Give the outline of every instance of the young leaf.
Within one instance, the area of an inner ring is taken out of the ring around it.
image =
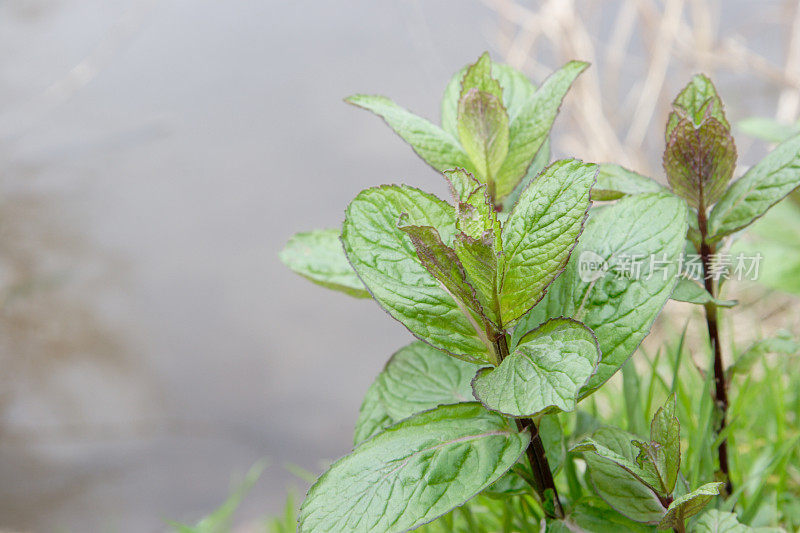
[[[460,82],[460,87],[459,100],[473,89],[492,94],[502,103],[503,95],[503,90],[500,84],[492,75],[492,63],[488,52],[484,52],[474,64],[467,67],[465,72]]]
[[[662,479],[665,483],[665,492],[670,493],[674,490],[679,473],[681,460],[680,443],[680,423],[675,414],[676,404],[676,398],[674,394],[655,414],[651,423],[650,436],[651,443],[656,443],[658,450],[659,460],[656,464]]]
[[[355,426],[353,442],[354,446],[359,444],[378,434],[395,422],[389,414],[380,396],[380,385],[379,380],[375,380],[369,387],[363,399]]]
[[[641,476],[645,475],[636,465],[635,461],[638,451],[632,443],[636,436],[616,428],[604,427],[595,432],[592,439],[588,439],[574,448],[573,451],[585,451],[584,456],[589,472],[589,478],[598,495],[609,505],[618,512],[629,518],[638,522],[656,524],[660,521],[666,510],[656,493],[642,481]]]
[[[451,186],[456,206],[456,213],[457,217],[456,224],[457,230],[474,239],[492,238],[494,250],[498,253],[502,247],[500,239],[501,227],[495,207],[487,188],[486,184],[481,184],[473,177],[462,169],[455,169],[443,172]]]
[[[371,111],[382,118],[395,132],[409,144],[420,157],[438,171],[456,167],[461,167],[474,171],[469,158],[454,135],[447,132],[423,118],[417,116],[399,106],[386,97],[375,95],[355,95],[345,99],[349,103]]]
[[[388,533],[406,531],[430,521],[465,502],[498,479],[515,463],[525,449],[530,439],[528,431],[518,432],[507,420],[475,403],[441,407],[416,415],[397,424],[359,446],[349,455],[334,463],[311,488],[301,508],[298,531],[302,533],[341,532],[365,532]]]
[[[664,530],[672,528],[684,523],[686,519],[700,512],[715,496],[719,495],[721,489],[725,484],[721,482],[715,482],[706,484],[693,491],[674,500],[669,506],[666,513],[658,525],[658,530]]]
[[[500,304],[502,324],[507,326],[527,312],[544,296],[547,286],[562,272],[581,233],[588,213],[590,191],[595,179],[597,165],[585,164],[576,160],[562,160],[550,165],[522,194],[502,229],[503,263],[499,283]]]
[[[800,184],[800,135],[787,140],[780,145],[730,186],[714,207],[709,218],[709,232],[712,239],[717,240],[749,225],[792,191]]]
[[[625,196],[654,192],[662,192],[667,191],[661,184],[647,177],[629,170],[618,165],[610,164],[600,164],[596,183],[591,192],[592,200],[599,201],[616,200]]]
[[[690,82],[678,95],[671,105],[676,111],[670,114],[666,131],[666,141],[669,142],[674,129],[679,121],[683,118],[688,118],[696,125],[700,125],[704,118],[709,116],[719,122],[726,130],[730,130],[730,125],[725,116],[722,101],[710,79],[702,73],[694,76]]]
[[[336,229],[324,229],[294,235],[279,254],[281,261],[292,270],[316,284],[359,298],[370,298],[369,294],[349,263],[344,253],[340,237],[340,231]]]
[[[525,75],[509,66],[504,64],[491,62],[491,77],[497,80],[502,90],[502,97],[503,105],[509,116],[510,120],[514,119],[527,104],[536,91],[536,87],[532,83]],[[454,137],[458,137],[457,122],[458,104],[464,88],[463,83],[468,67],[463,68],[453,75],[446,87],[441,106],[441,118],[442,128]],[[471,88],[469,80],[466,88]],[[478,61],[483,61],[483,55]]]
[[[464,149],[472,162],[480,181],[488,183],[491,191],[495,186],[494,181],[496,175],[507,155],[509,147],[509,128],[508,115],[502,105],[502,100],[493,94],[472,88],[459,101],[458,122],[459,139]]]
[[[591,437],[585,439],[573,447],[571,451],[576,452],[583,452],[588,463],[590,456],[586,451],[601,459],[615,464],[653,492],[664,492],[662,488],[662,482],[657,472],[652,468],[645,468],[639,459],[642,449],[636,444],[642,444],[635,435],[613,428],[602,428]]]
[[[467,313],[463,312],[458,303],[442,285],[421,263],[411,240],[397,225],[402,213],[407,213],[415,225],[435,227],[445,245],[451,243],[455,232],[455,214],[451,206],[431,195],[407,186],[383,186],[362,191],[347,208],[342,237],[346,255],[361,279],[378,303],[419,338],[438,348],[468,361],[489,363],[493,361],[490,345],[481,326]]]
[[[509,112],[510,141],[507,156],[496,177],[497,187],[495,201],[507,196],[526,174],[535,156],[547,138],[564,97],[578,75],[588,67],[588,63],[577,61],[571,61],[547,78],[532,98],[528,99],[518,113],[512,114],[510,105]]]
[[[733,174],[737,155],[733,139],[728,128],[712,117],[708,117],[697,127],[690,118],[681,119],[675,125],[668,141],[663,157],[663,165],[669,182],[674,192],[685,199],[694,208],[705,209],[715,203],[723,194]]]
[[[685,244],[687,209],[685,202],[669,193],[649,193],[624,198],[598,212],[591,217],[564,273],[553,283],[544,299],[518,323],[513,333],[512,346],[527,332],[551,318],[569,316],[582,322],[596,334],[603,355],[596,373],[581,393],[584,398],[611,377],[625,362],[649,331],[651,325],[671,294],[676,281],[679,258]]]
[[[444,288],[466,312],[472,312],[482,319],[486,317],[482,307],[477,298],[475,290],[467,281],[466,272],[454,250],[444,244],[437,230],[430,226],[416,226],[408,223],[409,218],[407,213],[402,213],[397,227],[409,236],[420,261],[430,274],[440,282]]]
[[[490,409],[513,417],[530,417],[552,411],[571,411],[576,407],[578,393],[595,370],[600,354],[595,336],[588,328],[570,319],[554,319],[531,332],[523,338],[513,353],[506,357],[496,369],[484,368],[476,376],[472,385],[475,397]]]
[[[442,405],[473,401],[471,385],[471,381],[478,369],[477,365],[455,359],[422,342],[414,342],[398,351],[393,355],[376,381],[379,400],[385,407],[387,413],[393,421],[399,421],[412,415]]]
[[[475,288],[476,294],[486,317],[491,323],[498,324],[499,320],[497,313],[497,278],[498,256],[495,246],[496,242],[492,232],[487,232],[480,238],[474,238],[464,233],[457,233],[454,242],[454,249],[464,268],[467,275],[467,279],[471,286]]]
[[[713,297],[706,291],[704,287],[694,281],[684,277],[680,277],[671,295],[671,299],[684,302],[697,304],[701,305],[712,302],[719,307],[733,307],[739,303],[735,300],[721,300]]]

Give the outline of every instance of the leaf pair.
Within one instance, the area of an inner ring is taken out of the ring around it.
[[[390,127],[407,142],[422,159],[440,172],[458,167],[468,170],[482,183],[487,184],[491,200],[498,205],[509,195],[525,176],[546,140],[563,98],[574,80],[589,64],[574,61],[567,64],[548,78],[538,90],[520,73],[507,66],[492,62],[487,54],[483,54],[478,60],[455,75],[447,86],[442,104],[442,128],[409,112],[382,96],[357,95],[347,98],[348,102],[373,112],[383,118]]]
[[[750,225],[783,198],[800,185],[800,135],[788,134],[780,137],[781,144],[742,176],[731,184],[737,156],[730,126],[725,116],[722,102],[712,82],[705,75],[696,75],[674,100],[666,131],[666,147],[663,159],[663,165],[671,188],[694,208],[704,212],[711,208],[707,216],[707,242],[713,243]],[[602,165],[593,194],[594,200],[613,200],[624,196],[657,191],[661,186],[652,180],[616,165]]]
[[[709,215],[707,228],[699,228],[708,242],[713,243],[748,226],[800,184],[800,135],[789,138],[732,184],[728,186],[734,171],[736,160],[736,150],[721,100],[710,80],[702,75],[697,75],[677,97],[666,129],[667,143],[663,161],[668,180],[676,193],[685,198],[691,206],[701,211],[705,221],[705,211],[713,205]]]
[[[667,142],[663,158],[663,163],[667,178],[674,192],[685,199],[692,207],[705,213],[707,208],[717,202],[725,191],[734,171],[737,155],[729,124],[725,117],[722,103],[711,81],[703,75],[697,75],[687,87],[675,99],[666,130]]]
[[[518,468],[525,477],[525,468],[517,463],[531,439],[528,430],[520,431],[510,420],[471,401],[470,383],[478,367],[450,357],[422,342],[415,342],[395,353],[366,394],[356,428],[355,447],[352,453],[335,463],[311,488],[300,512],[299,531],[320,532],[328,531],[381,532],[405,531],[430,521],[465,502],[479,492],[504,495],[518,493],[522,488]],[[550,467],[558,468],[563,451],[562,434],[556,418],[544,417],[539,425],[539,430],[554,460]]]
[[[687,518],[696,514],[720,491],[722,483],[709,483],[691,492],[673,498],[680,469],[680,425],[675,413],[675,398],[673,397],[655,413],[651,424],[649,441],[643,441],[629,433],[613,427],[602,428],[574,447],[572,451],[583,452],[589,469],[589,477],[597,492],[609,505],[622,514],[638,522],[656,524],[660,530],[681,526]]]
[[[383,186],[362,191],[348,206],[342,236],[345,252],[352,266],[378,303],[419,338],[440,349],[467,361],[495,364],[499,361],[490,337],[516,321],[543,297],[547,287],[563,269],[582,230],[589,206],[589,192],[594,180],[595,167],[575,160],[565,160],[553,164],[523,192],[515,207],[501,227],[479,186],[467,193],[468,178],[461,172],[449,173],[455,188],[461,187],[456,208],[431,195],[407,186]]]

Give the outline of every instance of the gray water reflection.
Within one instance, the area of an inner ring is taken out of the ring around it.
[[[225,498],[230,477],[265,456],[273,462],[245,505],[241,516],[252,518],[280,509],[286,484],[302,485],[282,466],[290,462],[317,471],[322,460],[346,453],[363,391],[391,353],[408,341],[408,334],[371,304],[320,290],[284,269],[275,254],[294,231],[340,224],[345,204],[362,188],[378,183],[403,181],[444,195],[445,186],[374,118],[340,103],[343,96],[357,92],[387,93],[420,114],[436,117],[438,98],[452,70],[487,49],[492,14],[478,3],[418,2],[310,2],[71,0],[6,0],[0,3],[0,171],[2,177],[4,236],[16,225],[17,250],[2,248],[5,262],[28,253],[12,270],[37,283],[4,308],[0,408],[0,527],[47,531],[160,531],[166,518],[194,520]]]
[[[303,487],[281,466],[289,462],[316,471],[320,460],[345,453],[362,392],[390,353],[407,341],[405,333],[371,304],[320,291],[283,269],[275,255],[292,231],[341,223],[343,206],[359,189],[383,180],[428,184],[436,179],[372,120],[340,103],[343,96],[361,90],[394,93],[418,110],[432,114],[451,65],[460,65],[483,49],[484,8],[465,5],[449,23],[463,30],[445,38],[419,23],[443,25],[446,4],[283,2],[149,2],[72,0],[0,2],[0,52],[3,62],[0,157],[4,190],[36,198],[40,205],[14,218],[53,241],[35,245],[42,249],[62,248],[64,253],[34,261],[55,284],[36,293],[39,310],[28,310],[33,329],[14,347],[4,345],[4,360],[38,360],[27,373],[4,371],[0,479],[0,525],[37,531],[158,531],[166,518],[193,520],[225,498],[231,476],[266,456],[272,463],[241,513],[252,518],[279,509],[287,482]],[[75,331],[73,343],[39,351],[43,331],[56,323]]]

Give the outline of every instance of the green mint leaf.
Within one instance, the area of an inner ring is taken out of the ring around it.
[[[657,410],[651,423],[650,434],[650,441],[658,445],[659,461],[656,465],[665,484],[665,493],[671,493],[674,489],[678,476],[681,462],[680,439],[680,422],[675,414],[676,406],[676,398],[673,394],[662,407]]]
[[[454,250],[465,270],[468,282],[475,289],[477,298],[484,312],[484,316],[493,324],[497,325],[499,322],[497,296],[496,298],[498,257],[495,246],[496,240],[492,232],[486,232],[482,238],[474,238],[464,233],[457,233],[454,242]]]
[[[638,440],[634,440],[633,445],[640,451],[636,458],[636,465],[644,472],[646,472],[646,479],[653,479],[657,481],[652,487],[658,494],[663,495],[670,494],[667,489],[666,472],[666,460],[664,450],[660,444],[653,442],[647,442]]]
[[[480,239],[487,237],[488,231],[495,240],[495,246],[498,252],[501,248],[500,235],[502,230],[498,220],[498,214],[485,184],[481,184],[471,175],[462,169],[455,169],[443,172],[449,183],[455,200],[457,217],[456,226],[459,231],[473,238]]]
[[[785,293],[800,295],[800,204],[794,201],[782,201],[773,206],[766,214],[747,229],[746,237],[734,239],[729,252],[731,256],[737,258],[736,263],[742,265],[741,272],[750,278],[757,278],[758,283]],[[794,192],[789,195],[790,199],[796,197],[800,198],[800,194]]]
[[[558,416],[554,415],[545,415],[540,418],[538,425],[538,431],[546,451],[548,462],[553,476],[557,475],[563,465],[566,455],[566,449],[564,435]],[[523,456],[518,464],[493,485],[484,491],[485,495],[501,496],[523,494],[530,494],[531,486],[527,480],[533,480],[533,475],[528,460]]]
[[[341,532],[366,532],[387,533],[407,531],[430,521],[464,503],[498,479],[513,466],[525,449],[530,439],[528,431],[519,432],[503,417],[487,411],[476,402],[441,407],[416,415],[397,424],[355,448],[353,452],[333,464],[311,488],[300,510],[298,531],[302,533]]]
[[[551,285],[545,298],[519,322],[513,333],[511,347],[527,332],[551,318],[569,316],[582,322],[596,334],[603,354],[597,371],[581,394],[584,398],[611,377],[625,362],[648,333],[653,322],[668,299],[676,282],[679,259],[685,245],[687,211],[686,202],[669,193],[649,193],[625,198],[593,214],[563,274]]]
[[[456,167],[463,167],[473,172],[472,163],[454,135],[443,130],[425,119],[415,115],[399,106],[386,97],[375,95],[354,95],[346,99],[347,102],[372,112],[379,116],[402,138],[409,144],[420,157],[435,169],[439,171]]]
[[[800,343],[788,331],[779,331],[775,337],[771,337],[759,340],[754,343],[739,356],[734,363],[727,369],[726,373],[729,378],[737,374],[745,374],[751,369],[753,365],[765,355],[771,353],[786,355],[795,355],[800,353]]]
[[[553,319],[524,337],[515,350],[494,369],[484,368],[476,376],[472,384],[474,396],[489,409],[513,417],[532,417],[546,412],[571,411],[576,407],[578,394],[596,368],[600,355],[599,347],[593,332],[581,324],[569,319]]]
[[[470,203],[479,189],[485,190],[485,185],[478,181],[472,174],[461,168],[456,168],[443,171],[443,174],[450,187],[450,191],[456,205],[461,202],[465,202]],[[487,199],[485,203],[489,203]]]
[[[471,381],[478,368],[475,364],[458,360],[422,342],[414,342],[394,354],[376,380],[379,400],[384,404],[387,413],[393,421],[399,421],[417,413],[442,405],[475,401],[472,396]]]
[[[550,141],[548,138],[537,153],[526,175],[507,197],[503,201],[503,212],[510,212],[517,202],[523,191],[527,189],[531,182],[547,167],[550,162],[551,155],[550,146]]]
[[[615,428],[601,428],[590,437],[585,439],[573,447],[571,451],[576,452],[583,452],[587,463],[592,454],[606,461],[610,461],[627,472],[631,476],[654,492],[663,494],[662,482],[655,470],[647,466],[643,466],[641,458],[641,448],[643,443],[634,435]]]
[[[754,528],[740,523],[735,513],[725,512],[715,509],[710,509],[702,514],[697,520],[691,530],[692,533],[748,533],[754,531],[763,531],[768,528]]]
[[[711,296],[705,288],[696,282],[681,276],[676,284],[670,299],[674,300],[702,305],[712,302],[719,307],[733,307],[739,303],[735,300],[722,300]]]
[[[588,470],[589,479],[598,495],[613,509],[632,520],[643,523],[656,524],[660,522],[666,510],[656,493],[641,478],[646,475],[635,463],[638,451],[632,443],[636,436],[616,428],[605,427],[596,431],[591,439],[587,439],[575,447],[572,451],[583,451]]]
[[[539,433],[546,451],[548,460],[551,470],[554,475],[559,472],[564,462],[567,453],[564,433],[557,414],[541,416],[538,427]]]
[[[733,174],[737,156],[735,144],[729,130],[720,122],[713,118],[704,119],[700,125],[696,126],[689,117],[678,121],[675,125],[668,141],[663,157],[663,165],[669,182],[674,192],[685,199],[694,208],[705,209],[715,203],[723,195]]]
[[[730,130],[730,125],[725,117],[723,103],[710,79],[706,75],[699,74],[694,76],[690,82],[677,96],[672,105],[675,110],[669,117],[666,132],[666,141],[669,142],[674,129],[682,118],[688,118],[697,126],[707,117],[712,117],[722,125],[726,130]]]
[[[430,226],[417,226],[408,224],[409,217],[407,213],[402,213],[398,225],[399,229],[408,235],[417,253],[419,260],[432,276],[438,280],[444,288],[456,301],[465,313],[474,313],[476,320],[486,321],[486,316],[480,303],[477,298],[475,290],[467,281],[466,272],[454,250],[443,243],[437,230]]]
[[[548,522],[547,533],[618,533],[622,531],[629,533],[649,533],[653,528],[633,521],[616,511],[600,499],[595,497],[585,497],[575,503],[566,517],[562,520],[555,520]]]
[[[498,255],[502,248],[501,237],[501,227],[493,203],[487,193],[487,186],[479,183],[469,174],[462,169],[454,169],[444,173],[451,187],[456,205],[456,226],[458,231],[454,239],[453,248],[465,271],[467,282],[476,290],[476,296],[482,307],[485,316],[494,324],[499,322],[498,312],[497,285]]]
[[[788,124],[782,123],[770,118],[762,117],[750,117],[737,123],[738,128],[747,135],[773,143],[780,143],[800,133],[800,123]]]
[[[456,359],[422,342],[415,342],[400,349],[391,357],[383,370],[369,388],[364,398],[356,425],[353,444],[357,445],[397,422],[414,414],[445,404],[473,401],[471,383],[477,369],[477,365]]]
[[[800,136],[796,136],[781,144],[730,186],[711,211],[709,219],[709,232],[712,239],[716,240],[744,228],[763,215],[775,204],[785,197],[800,184]]]
[[[685,520],[701,511],[715,496],[719,495],[720,491],[724,484],[721,482],[715,482],[706,484],[693,491],[674,500],[670,505],[666,513],[658,525],[658,530],[666,530],[675,527],[679,524],[683,524]]]
[[[339,291],[358,298],[370,298],[369,294],[349,263],[344,253],[340,239],[340,230],[334,229],[327,229],[295,234],[288,242],[279,255],[282,262],[292,270],[316,284],[331,289]]]
[[[649,178],[618,165],[610,164],[600,164],[596,183],[591,192],[592,201],[605,201],[616,200],[625,196],[654,192],[662,192],[666,190],[661,184]]]
[[[492,77],[492,62],[488,52],[484,52],[474,64],[468,66],[461,81],[461,90],[459,94],[459,100],[463,98],[467,93],[474,89],[494,95],[502,104],[503,97],[503,90],[499,82]]]
[[[380,385],[377,379],[369,387],[363,399],[355,426],[353,444],[357,445],[365,441],[381,432],[395,422],[388,413],[386,408],[380,397]]]
[[[458,129],[459,139],[463,147],[476,169],[476,177],[482,182],[488,183],[490,190],[494,190],[494,181],[497,173],[506,157],[509,147],[509,123],[508,116],[500,98],[491,93],[472,88],[460,99],[458,113]]]
[[[516,117],[536,91],[536,88],[526,76],[508,65],[492,62],[491,67],[491,77],[497,80],[502,90],[502,99],[504,108],[506,109],[510,119]],[[468,67],[464,67],[452,76],[446,88],[441,105],[441,121],[443,129],[455,137],[458,137],[457,124],[458,105],[462,92],[462,83]]]
[[[503,498],[511,496],[530,494],[531,490],[531,486],[519,472],[525,470],[524,463],[520,462],[507,472],[498,480],[482,492],[482,494],[497,498],[498,497]],[[530,478],[530,472],[524,473]]]
[[[464,313],[460,305],[442,285],[421,263],[410,238],[397,225],[402,213],[406,213],[415,224],[433,227],[437,230],[443,242],[448,245],[452,242],[455,231],[455,213],[451,206],[431,195],[408,186],[383,186],[362,191],[348,206],[342,236],[346,255],[361,279],[378,303],[393,317],[402,323],[417,337],[442,350],[468,361],[489,363],[493,361],[492,349],[483,329],[468,313]]]
[[[495,200],[499,201],[511,192],[527,173],[531,163],[548,136],[559,110],[562,100],[578,75],[588,67],[588,63],[577,61],[571,61],[547,78],[542,85],[517,113],[513,113],[511,106],[507,106],[509,117],[510,139],[508,153],[496,177],[496,191]]]
[[[532,308],[544,296],[546,288],[562,272],[581,233],[588,213],[590,191],[595,179],[597,165],[585,164],[576,160],[561,160],[550,165],[522,194],[502,229],[503,265],[499,280],[500,305],[502,324],[508,326]]]

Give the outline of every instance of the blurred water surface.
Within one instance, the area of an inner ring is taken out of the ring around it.
[[[402,181],[445,192],[435,176],[373,118],[342,103],[343,96],[359,91],[391,93],[415,110],[435,117],[438,98],[451,70],[484,50],[488,10],[468,3],[449,15],[445,2],[311,2],[63,0],[0,1],[0,167],[3,220],[10,220],[17,244],[5,257],[26,253],[32,257],[12,266],[9,284],[31,286],[6,304],[4,329],[19,338],[3,342],[4,371],[0,411],[0,526],[41,531],[159,531],[167,518],[195,520],[225,498],[231,477],[265,456],[272,462],[242,510],[250,519],[281,508],[287,483],[305,487],[283,468],[287,462],[318,471],[321,460],[346,453],[362,393],[390,353],[407,342],[407,335],[372,304],[320,290],[283,268],[275,254],[294,231],[341,224],[345,204],[362,188],[376,183]]]
[[[318,472],[323,458],[336,458],[349,450],[352,426],[364,391],[390,354],[410,337],[373,304],[321,290],[283,268],[276,253],[294,231],[340,225],[346,203],[365,186],[402,181],[445,195],[445,185],[375,118],[341,103],[344,96],[357,92],[387,93],[418,113],[435,119],[440,95],[451,73],[489,47],[493,14],[478,2],[311,2],[71,0],[0,0],[0,205],[3,301],[0,407],[0,526],[35,531],[161,531],[166,519],[195,520],[225,498],[230,478],[264,456],[272,462],[242,509],[243,520],[279,510],[287,485],[305,486],[283,467],[290,463]]]

